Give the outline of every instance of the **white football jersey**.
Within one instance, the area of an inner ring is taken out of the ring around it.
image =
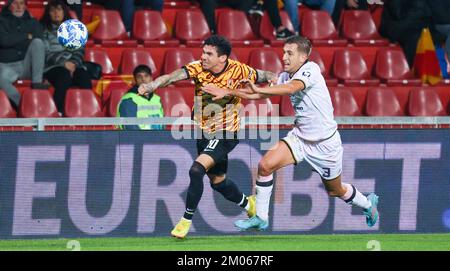
[[[282,84],[287,83],[293,80],[301,80],[305,85],[305,89],[290,95],[290,99],[295,112],[295,121],[296,129],[294,129],[294,133],[304,140],[311,141],[318,141],[326,139],[333,135],[337,129],[337,125],[333,115],[333,108],[330,95],[323,76],[320,71],[320,67],[315,62],[307,61],[291,78],[287,72],[280,73],[277,84]]]

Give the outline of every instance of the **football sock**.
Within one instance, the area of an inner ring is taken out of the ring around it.
[[[215,190],[221,194],[228,200],[235,203],[244,208],[245,208],[248,202],[247,198],[246,197],[232,180],[228,178],[226,178],[226,179],[219,183],[215,184],[211,183],[211,187]]]
[[[371,204],[367,197],[357,190],[353,185],[345,183],[341,183],[346,189],[347,190],[343,197],[339,197],[347,203],[356,206],[360,207],[364,209],[367,209],[371,207]]]
[[[272,174],[268,176],[258,176],[256,183],[256,212],[257,216],[263,220],[268,221],[269,205],[273,187],[273,174]]]
[[[190,181],[186,198],[186,210],[183,216],[186,219],[191,220],[201,198],[203,191],[204,186],[203,183],[203,179],[206,173],[204,166],[196,161],[195,160],[189,171]]]

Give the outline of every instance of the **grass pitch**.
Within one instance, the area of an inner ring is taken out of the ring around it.
[[[50,251],[65,251],[72,250],[72,244],[78,242],[81,251],[109,251],[113,250],[128,251],[244,251],[363,251],[378,249],[384,251],[450,251],[450,234],[349,234],[327,235],[248,235],[212,236],[189,236],[185,239],[177,239],[169,237],[116,238],[95,238],[61,239],[21,240],[0,240],[0,250],[27,251],[35,251],[39,250]]]

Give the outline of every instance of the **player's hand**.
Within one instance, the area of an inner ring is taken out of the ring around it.
[[[138,94],[142,96],[146,95],[146,94],[154,92],[156,88],[153,81],[147,84],[144,83],[139,86],[138,89]]]
[[[238,82],[246,88],[242,89],[240,90],[245,93],[252,94],[258,93],[258,87],[251,81],[247,79],[243,79]]]
[[[203,91],[210,94],[214,96],[212,99],[213,101],[221,99],[227,95],[227,91],[224,89],[218,87],[213,84],[208,84],[202,87],[202,91]]]
[[[66,61],[64,64],[65,67],[68,71],[69,69],[70,74],[73,76],[74,71],[75,73],[76,68],[76,64],[70,61]]]

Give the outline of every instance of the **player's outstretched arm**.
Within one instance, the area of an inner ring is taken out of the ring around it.
[[[293,80],[287,83],[268,87],[258,87],[253,84],[250,84],[251,87],[253,91],[260,94],[271,95],[290,95],[302,90],[306,87],[305,86],[303,82],[299,80]]]
[[[188,75],[184,69],[179,69],[172,72],[172,73],[160,76],[153,81],[147,84],[141,84],[138,89],[138,94],[143,95],[146,93],[150,93],[154,91],[158,88],[160,87],[164,87],[178,81],[188,79]]]
[[[239,89],[233,90],[225,88],[220,88],[213,84],[209,84],[203,87],[202,86],[202,90],[208,93],[214,95],[213,100],[216,100],[221,99],[227,96],[233,96],[240,97],[240,98],[253,100],[257,99],[261,99],[269,97],[271,95],[266,95],[254,92],[254,91],[247,89]]]
[[[257,68],[257,79],[256,83],[264,83],[268,82],[269,84],[273,84],[277,82],[277,75],[274,73],[269,71],[259,70]]]

